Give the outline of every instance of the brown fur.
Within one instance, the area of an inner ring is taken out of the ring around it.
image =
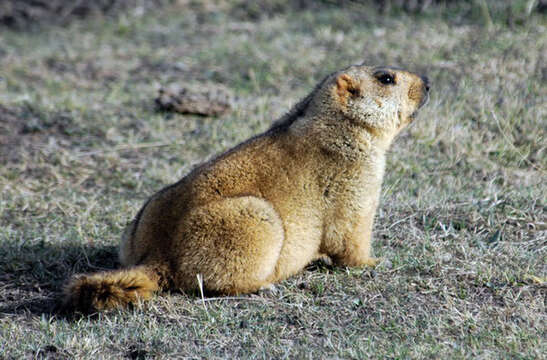
[[[268,131],[245,142],[195,169],[177,183],[165,188],[150,198],[124,233],[120,250],[121,261],[126,270],[77,277],[66,288],[67,303],[78,307],[100,309],[125,305],[139,298],[146,299],[153,291],[164,289],[197,290],[199,275],[205,290],[223,294],[251,293],[301,271],[310,261],[326,255],[339,264],[350,266],[374,266],[378,261],[370,256],[371,233],[385,165],[385,153],[396,134],[410,122],[427,97],[427,80],[403,70],[390,68],[374,68],[361,65],[350,67],[326,77],[312,92]],[[381,76],[390,73],[395,80],[394,84],[382,83]]]
[[[98,273],[86,276],[86,275],[75,276],[65,287],[65,297],[64,306],[67,308],[76,309],[87,312],[96,309],[110,309],[125,306],[140,299],[145,300],[150,298],[159,288],[157,279],[147,273],[146,267],[135,267],[130,270],[122,270]]]

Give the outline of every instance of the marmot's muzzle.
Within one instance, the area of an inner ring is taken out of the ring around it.
[[[422,99],[418,107],[419,108],[420,108],[426,104],[428,102],[429,98],[429,93],[430,87],[429,80],[427,76],[420,76],[421,79],[423,83],[423,94]]]

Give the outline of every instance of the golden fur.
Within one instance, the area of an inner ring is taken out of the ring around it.
[[[268,131],[250,139],[210,161],[199,166],[178,182],[165,188],[150,198],[124,233],[120,249],[120,258],[125,270],[77,276],[65,288],[65,304],[84,311],[123,306],[139,298],[146,299],[155,291],[168,289],[197,290],[199,276],[206,291],[223,294],[235,294],[253,292],[300,272],[310,261],[328,255],[336,264],[351,266],[374,266],[377,262],[370,254],[372,228],[385,166],[385,153],[397,133],[409,123],[426,100],[429,88],[426,79],[401,69],[360,66],[349,67],[326,77],[313,91]]]

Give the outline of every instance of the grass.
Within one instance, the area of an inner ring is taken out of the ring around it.
[[[545,15],[535,13],[515,24],[493,14],[488,28],[478,15],[469,19],[450,7],[432,7],[419,15],[381,15],[374,7],[350,3],[345,7],[320,6],[280,12],[271,17],[245,17],[240,8],[171,7],[149,13],[79,21],[65,27],[42,27],[39,31],[19,32],[3,29],[0,35],[0,348],[0,358],[235,358],[439,358],[540,358],[545,356],[546,311],[546,125],[545,56],[547,45]],[[337,69],[363,60],[371,64],[392,64],[427,73],[432,81],[432,98],[412,127],[397,139],[390,154],[375,231],[374,253],[385,260],[375,269],[333,268],[318,264],[278,285],[278,293],[203,300],[187,294],[165,294],[132,309],[86,317],[63,317],[54,308],[62,284],[71,274],[117,267],[116,248],[121,232],[149,195],[184,175],[196,164],[262,130],[304,96],[322,76]],[[237,96],[232,112],[217,119],[155,112],[153,100],[162,84],[220,82]]]

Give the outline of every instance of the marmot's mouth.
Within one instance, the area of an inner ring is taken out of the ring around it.
[[[429,92],[425,92],[425,96],[422,99],[418,107],[418,109],[419,109],[425,105],[426,105],[429,100]]]
[[[410,117],[411,121],[415,118],[419,110],[420,109],[425,105],[426,105],[429,100],[429,93],[427,92],[425,92],[425,94],[421,101],[416,110],[413,111],[409,117]]]

